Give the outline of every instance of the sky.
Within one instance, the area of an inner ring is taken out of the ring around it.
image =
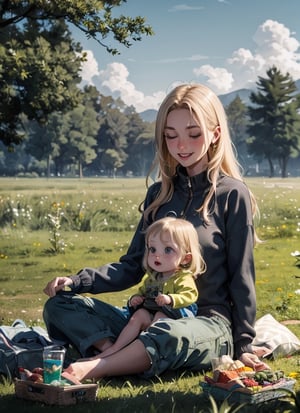
[[[122,14],[134,17],[139,15],[146,18],[146,23],[152,26],[155,33],[153,36],[144,36],[140,42],[134,42],[130,48],[121,47],[116,43],[108,41],[108,45],[119,48],[121,54],[116,56],[111,55],[93,39],[88,39],[76,29],[72,31],[75,40],[81,43],[88,56],[88,60],[82,67],[82,85],[90,84],[96,86],[100,93],[122,99],[127,106],[133,105],[138,113],[148,109],[157,109],[165,96],[178,83],[203,83],[210,87],[216,94],[221,95],[244,88],[254,88],[259,76],[266,77],[266,72],[273,64],[284,73],[289,73],[295,81],[300,79],[300,0],[136,0],[128,0],[123,6],[114,9],[116,15]]]

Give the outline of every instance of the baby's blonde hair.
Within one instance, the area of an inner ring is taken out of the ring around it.
[[[179,246],[182,260],[188,252],[191,254],[191,260],[188,265],[184,266],[184,268],[188,268],[193,274],[195,278],[206,270],[206,266],[201,253],[201,249],[197,232],[194,226],[190,222],[183,219],[171,217],[166,217],[153,222],[147,229],[145,235],[145,244],[146,248],[143,260],[143,266],[147,272],[151,272],[152,270],[148,265],[147,259],[148,255],[148,245],[150,236],[154,236],[160,234],[161,240],[165,234],[170,236],[171,240]]]

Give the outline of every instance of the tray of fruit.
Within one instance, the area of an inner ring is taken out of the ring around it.
[[[16,379],[14,383],[15,387],[15,394],[17,398],[41,402],[50,405],[72,405],[90,401],[95,401],[97,396],[98,386],[97,384],[85,384],[73,379],[68,379],[64,377],[56,382],[49,384],[44,383],[43,378],[43,368],[36,368],[31,371],[19,367],[19,373],[20,379]]]
[[[233,403],[247,403],[251,404],[263,402],[284,397],[290,396],[295,384],[295,380],[286,377],[283,371],[272,371],[271,369],[258,371],[255,371],[251,368],[247,367],[239,361],[231,361],[227,358],[224,363],[224,357],[213,371],[211,376],[205,375],[205,381],[200,383],[205,395],[211,395],[214,399],[219,401],[227,399]]]

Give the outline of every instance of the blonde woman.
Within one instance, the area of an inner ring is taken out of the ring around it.
[[[101,301],[76,295],[71,297],[57,293],[67,285],[76,293],[88,292],[95,293],[125,289],[139,282],[144,274],[142,259],[144,252],[144,229],[153,222],[166,216],[174,216],[190,221],[196,228],[207,270],[196,281],[198,289],[198,315],[193,318],[170,319],[158,320],[126,347],[108,357],[72,363],[67,369],[68,373],[79,379],[130,374],[142,374],[147,377],[158,375],[167,370],[183,369],[201,371],[211,368],[211,359],[226,354],[255,369],[266,367],[259,357],[265,351],[251,345],[255,334],[254,325],[256,314],[255,275],[253,252],[256,237],[253,222],[257,207],[254,197],[243,181],[231,142],[224,109],[218,97],[206,86],[198,84],[185,84],[177,87],[167,95],[162,103],[157,116],[155,138],[157,153],[154,166],[159,170],[158,181],[149,187],[143,206],[143,214],[127,253],[118,263],[106,265],[96,269],[85,268],[72,277],[58,277],[46,284],[45,293],[52,297],[45,305],[44,318],[51,336],[71,342],[84,356],[91,348],[102,352],[115,340],[128,321],[121,312]]]

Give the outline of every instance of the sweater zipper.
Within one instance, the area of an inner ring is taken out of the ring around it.
[[[188,186],[189,192],[188,199],[182,213],[182,216],[185,220],[186,218],[186,214],[188,210],[189,209],[192,202],[193,194],[191,182],[190,178],[188,178]]]

